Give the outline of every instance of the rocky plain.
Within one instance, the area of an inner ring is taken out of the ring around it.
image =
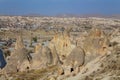
[[[85,18],[67,17],[68,18],[62,17],[33,17],[11,16],[0,16],[0,71],[0,80],[120,80],[120,19],[110,18],[105,18],[89,17]]]

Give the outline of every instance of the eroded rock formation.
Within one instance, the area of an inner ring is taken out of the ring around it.
[[[39,53],[42,46],[41,44],[37,44],[35,47],[35,53]]]
[[[95,28],[93,28],[85,39],[83,43],[84,43],[83,46],[84,51],[85,49],[86,54],[90,54],[94,55],[98,54],[103,55],[107,53],[107,49],[108,49],[110,43],[109,39],[104,33],[101,29]]]
[[[120,69],[120,62],[119,64],[120,58],[120,47],[119,47],[113,51],[112,54],[101,56],[97,57],[97,58],[90,62],[86,65],[85,66],[80,72],[77,76],[68,78],[69,79],[64,79],[67,80],[96,80],[94,79],[101,80],[118,80],[120,79],[119,77],[120,71],[119,73]]]
[[[7,63],[7,64],[4,70],[6,70],[7,73],[12,72],[22,71],[26,70],[27,67],[29,67],[29,62],[27,56],[28,55],[27,52],[28,52],[26,48],[24,46],[23,42],[22,37],[19,36],[17,39],[16,43],[15,48],[10,57],[8,58]],[[27,63],[26,65],[24,62],[24,61]],[[24,63],[24,64],[23,65],[23,63]],[[24,67],[23,68],[23,66],[24,66]]]
[[[16,40],[15,47],[15,49],[20,49],[25,47],[23,41],[22,36],[18,36]]]
[[[54,44],[58,54],[61,56],[59,57],[64,56],[68,56],[72,50],[75,46],[73,45],[72,44],[70,40],[70,38],[67,33],[59,33],[61,34],[56,34],[52,40],[51,42]]]
[[[64,67],[65,75],[67,75],[71,73],[71,72],[75,72],[76,75],[79,71],[81,66],[84,64],[85,60],[85,53],[83,49],[79,46],[77,46],[77,48],[76,46],[68,56],[65,61],[64,66],[63,64]]]
[[[37,48],[36,53],[33,53],[32,56],[31,69],[37,69],[44,68],[48,66],[56,65],[61,63],[58,55],[55,47],[54,44],[50,44],[50,47],[44,45],[38,46],[37,44]]]

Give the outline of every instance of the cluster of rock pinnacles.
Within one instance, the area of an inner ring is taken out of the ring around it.
[[[79,71],[81,66],[82,66],[87,62],[86,57],[86,56],[91,55],[103,55],[107,53],[108,49],[109,40],[108,38],[101,29],[94,28],[86,35],[84,40],[83,41],[83,45],[76,44],[72,44],[71,41],[70,37],[69,35],[65,33],[66,34],[56,34],[53,38],[49,43],[50,44],[46,46],[46,45],[37,44],[35,47],[35,49],[34,53],[30,54],[29,54],[27,49],[26,48],[23,43],[23,40],[21,36],[17,37],[17,38],[14,51],[12,52],[10,57],[6,59],[7,63],[7,64],[4,69],[7,73],[22,71],[25,71],[34,69],[34,70],[48,67],[49,66],[57,65],[61,66],[62,71],[59,71],[59,74],[63,74],[61,73],[67,74],[72,73],[70,72],[75,71],[77,74]],[[76,41],[79,42],[79,40]]]

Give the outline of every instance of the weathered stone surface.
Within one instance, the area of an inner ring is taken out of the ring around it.
[[[22,36],[18,36],[16,40],[15,49],[20,49],[25,47],[23,41]]]
[[[35,47],[35,53],[39,53],[40,51],[38,50],[41,50],[42,45],[41,44],[37,44]]]
[[[6,80],[6,78],[3,74],[1,77],[0,75],[0,80]]]
[[[28,58],[27,58],[27,50],[24,48],[23,49],[17,49],[17,50],[14,50],[13,54],[10,56],[9,59],[7,60],[7,65],[6,65],[5,70],[6,70],[6,72],[17,72],[20,68],[24,68],[21,65],[22,65],[23,62],[24,62],[24,60],[28,60]],[[21,67],[20,66],[21,66]],[[26,66],[27,67],[27,66]]]
[[[92,80],[96,79],[101,80],[118,80],[120,79],[119,74],[120,76],[120,61],[119,63],[120,59],[120,47],[116,49],[112,52],[112,54],[101,56],[97,57],[97,58],[90,62],[86,65],[85,66],[80,72],[77,76],[68,78],[69,79],[64,79],[67,80],[86,80],[90,79]]]
[[[72,50],[75,46],[71,44],[70,38],[65,32],[64,34],[62,33],[58,34],[56,34],[52,40],[51,42],[55,45],[57,52],[61,57],[61,55],[68,56]]]
[[[11,72],[16,72],[22,70],[22,71],[27,70],[25,69],[29,66],[28,65],[24,65],[24,67],[21,65],[25,62],[23,61],[28,61],[28,52],[26,48],[24,48],[24,43],[23,45],[22,37],[19,36],[17,39],[16,43],[15,48],[10,57],[8,58],[7,63],[7,64],[4,70],[8,73]]]
[[[83,43],[84,43],[83,46],[84,51],[85,49],[86,54],[90,54],[94,55],[98,54],[103,55],[107,53],[109,45],[110,42],[108,38],[101,29],[94,28],[94,30],[93,28],[85,39]]]
[[[50,43],[49,46],[38,44],[35,48],[35,53],[31,54],[32,59],[31,62],[31,69],[39,69],[49,66],[56,65],[61,63],[58,55],[57,52],[56,48],[53,43]]]
[[[52,43],[50,43],[49,46],[43,45],[38,44],[35,49],[36,51],[35,50],[36,53],[31,54],[32,59],[30,63],[30,69],[36,69],[34,70],[44,68],[50,66],[62,64],[57,53],[55,45]]]
[[[51,65],[53,61],[53,57],[50,49],[46,46],[41,46],[43,47],[39,48],[40,49],[36,52],[38,53],[34,53],[30,56],[32,56],[31,69],[39,69],[45,67],[47,67],[47,65]]]
[[[80,47],[75,47],[72,51],[67,57],[65,62],[63,66],[65,66],[65,70],[64,68],[65,72],[65,74],[70,74],[70,72],[75,71],[77,71],[75,70],[79,68],[84,64],[85,60],[85,54],[84,50]],[[78,70],[76,74],[79,72]],[[72,71],[70,70],[73,69]]]
[[[53,62],[53,65],[62,64],[62,62],[61,62],[58,54],[55,46],[54,43],[51,43],[50,42],[49,47],[51,50],[53,60],[52,64]]]

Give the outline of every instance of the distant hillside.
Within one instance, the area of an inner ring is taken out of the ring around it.
[[[77,17],[86,18],[91,17],[95,17],[108,18],[113,18],[120,19],[120,14],[116,15],[108,15],[96,14],[87,14],[81,15],[69,14],[60,14],[55,16],[56,17]]]
[[[120,19],[120,14],[107,15],[99,14],[60,14],[48,16],[49,15],[40,14],[34,13],[30,13],[30,14],[16,15],[8,15],[0,14],[0,16],[22,16],[27,17],[25,16],[34,17],[63,17],[61,18],[66,17],[68,18],[69,17],[78,17],[83,18],[94,17],[107,18],[113,18]]]

